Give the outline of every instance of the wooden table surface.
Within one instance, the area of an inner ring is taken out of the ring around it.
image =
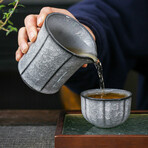
[[[59,116],[60,110],[0,110],[0,148],[31,148],[54,148],[54,138],[56,127],[56,123]]]
[[[55,143],[54,139],[57,121],[59,117],[59,115],[61,111],[59,110],[0,110],[0,148],[49,148],[53,148],[55,147]]]
[[[6,125],[4,126],[9,125],[49,125],[53,124],[56,125],[57,120],[59,116],[60,110],[0,110],[0,125]]]

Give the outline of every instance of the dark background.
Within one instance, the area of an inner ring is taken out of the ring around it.
[[[15,60],[15,50],[16,52],[18,46],[17,43],[17,33],[15,32],[12,33],[7,36],[5,36],[5,32],[4,31],[0,31],[0,109],[61,109],[63,108],[61,104],[60,98],[60,94],[59,92],[53,95],[49,95],[41,94],[32,90],[25,85],[21,79],[17,69],[17,63]],[[30,0],[23,0],[19,2],[24,5],[25,5],[25,8],[18,8],[16,12],[12,15],[11,21],[14,22],[14,26],[18,28],[18,29],[23,26],[24,26],[24,18],[29,14],[37,14],[39,13],[41,8],[45,6],[49,6],[53,7],[62,8],[66,9],[80,0],[43,0],[45,1],[39,0],[32,1]],[[131,71],[127,79],[127,81],[125,85],[125,89],[132,91],[134,100],[133,98],[132,108],[135,109],[135,103],[137,84],[137,75],[138,74],[133,71]],[[8,0],[2,3],[6,3],[13,2]],[[0,13],[0,18],[2,15],[2,13]]]

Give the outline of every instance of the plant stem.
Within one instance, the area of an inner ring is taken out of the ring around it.
[[[7,31],[5,32],[9,31],[9,30],[3,27],[2,26],[2,30]]]
[[[17,1],[14,7],[14,11],[13,9],[12,13],[9,13],[11,14],[7,17],[9,18],[6,18],[6,19],[2,25],[0,27],[0,31],[7,23],[7,22],[10,18],[14,12],[19,2],[20,1]],[[3,30],[4,30],[4,29],[3,28]]]

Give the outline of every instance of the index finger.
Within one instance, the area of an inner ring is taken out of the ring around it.
[[[37,18],[37,24],[40,28],[42,26],[43,22],[44,22],[47,15],[54,12],[62,13],[66,15],[68,15],[76,19],[70,12],[65,9],[61,9],[52,7],[45,7],[41,9],[40,13]]]
[[[28,36],[30,41],[33,42],[36,40],[37,36],[37,15],[28,15],[25,19],[25,21],[24,21]]]

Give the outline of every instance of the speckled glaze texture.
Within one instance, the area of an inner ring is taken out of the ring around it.
[[[130,113],[131,109],[131,102],[132,96],[131,98],[131,93],[127,91],[118,89],[105,89],[104,92],[107,93],[111,92],[114,93],[126,94],[127,96],[126,98],[120,99],[98,99],[90,98],[86,97],[87,95],[100,93],[102,91],[99,89],[94,89],[92,90],[88,90],[81,93],[81,107],[82,113],[85,119],[90,123],[98,127],[105,128],[109,128],[114,127],[121,124],[126,121]]]
[[[23,56],[19,62],[18,67],[19,72],[23,80],[28,86],[37,91],[43,93],[47,94],[51,94],[56,93],[67,80],[84,64],[93,62],[91,58],[79,56],[75,53],[68,50],[68,48],[71,48],[83,51],[88,54],[90,53],[97,57],[96,45],[94,41],[88,31],[78,22],[72,18],[68,16],[58,13],[52,13],[47,16],[43,25],[39,33],[36,41],[30,47],[29,51]]]

